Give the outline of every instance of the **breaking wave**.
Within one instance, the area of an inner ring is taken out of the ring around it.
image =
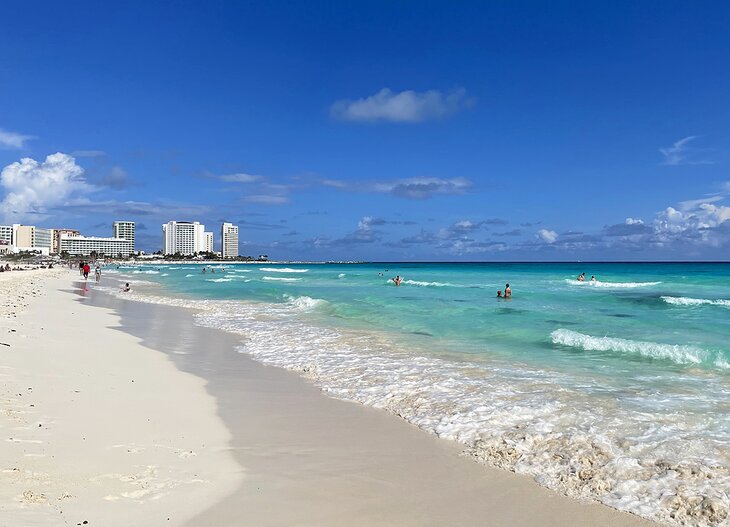
[[[717,299],[713,300],[709,299],[703,299],[683,297],[662,296],[661,299],[668,304],[684,306],[710,305],[717,306],[730,307],[730,300],[724,299]]]
[[[264,276],[262,279],[266,281],[277,281],[292,282],[299,281],[302,279],[301,278],[279,277],[274,277]]]
[[[303,269],[283,268],[259,268],[260,271],[268,272],[287,273],[305,273],[309,271],[309,269]]]
[[[585,281],[580,281],[572,279],[566,279],[565,282],[570,285],[579,286],[586,286],[600,288],[633,288],[648,287],[658,285],[662,283],[657,281],[655,282],[614,282],[592,281],[587,280]]]

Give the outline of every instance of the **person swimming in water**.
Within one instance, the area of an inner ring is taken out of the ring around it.
[[[502,291],[503,290],[498,290],[497,293],[497,298],[503,298]]]
[[[398,274],[396,277],[391,279],[395,284],[397,286],[401,285],[402,279]]]
[[[593,275],[592,274],[590,281],[592,282],[596,282],[597,280],[595,276]]]
[[[509,283],[507,283],[505,287],[504,294],[504,298],[511,298],[512,294],[512,292]]]
[[[585,281],[585,272],[584,272],[579,275],[578,276],[576,280],[581,282]]]

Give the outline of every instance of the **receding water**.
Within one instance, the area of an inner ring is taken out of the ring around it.
[[[692,525],[725,525],[730,506],[730,264],[392,264],[227,265],[202,274],[200,265],[167,265],[118,268],[132,283],[136,299],[200,308],[199,323],[241,334],[241,350],[264,362],[300,371],[331,395],[386,409],[437,435],[462,442],[477,460],[533,476],[538,482],[572,496],[591,497],[612,506],[664,522]],[[497,299],[496,292],[510,282],[513,299]],[[580,272],[598,277],[596,283],[575,281]],[[405,279],[398,288],[389,279],[397,274]],[[161,284],[155,289],[136,279]]]

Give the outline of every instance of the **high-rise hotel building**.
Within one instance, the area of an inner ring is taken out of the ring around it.
[[[136,250],[135,249],[135,223],[131,221],[113,221],[113,231],[112,236],[115,238],[119,238],[127,240],[131,242],[132,251]]]
[[[205,226],[197,222],[183,222],[171,221],[162,225],[163,237],[163,250],[164,254],[172,254],[191,255],[195,253],[206,251]]]
[[[211,253],[215,252],[214,251],[214,237],[213,232],[206,232],[204,233],[205,239],[205,251]]]
[[[230,223],[223,223],[221,230],[222,247],[221,254],[222,258],[235,258],[239,256],[238,230],[238,226]]]

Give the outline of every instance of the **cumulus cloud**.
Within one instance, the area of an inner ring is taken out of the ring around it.
[[[0,129],[0,148],[13,149],[24,149],[26,141],[35,138],[29,135],[24,135]]]
[[[335,118],[346,121],[373,122],[381,121],[415,123],[447,117],[474,104],[474,100],[467,97],[465,89],[459,89],[445,94],[437,90],[431,90],[424,92],[417,92],[408,90],[396,93],[385,87],[374,95],[356,100],[338,100],[331,106],[331,115]]]
[[[45,161],[39,162],[30,158],[24,158],[5,167],[0,174],[0,184],[6,193],[0,205],[0,214],[8,221],[21,221],[26,218],[46,213],[48,209],[65,203],[72,195],[87,193],[92,189],[83,178],[84,169],[77,164],[72,156],[60,152],[46,157]]]
[[[559,235],[555,231],[547,229],[539,229],[536,234],[538,238],[547,243],[551,244],[557,241]]]

